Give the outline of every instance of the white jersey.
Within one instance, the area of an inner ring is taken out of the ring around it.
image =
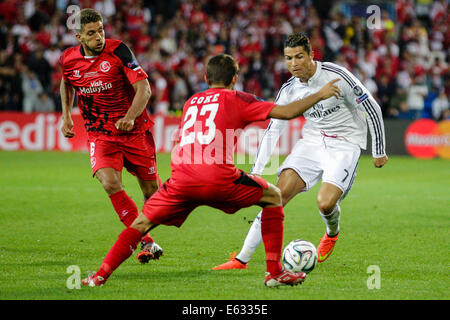
[[[385,156],[385,136],[383,119],[381,109],[377,102],[359,80],[345,68],[332,63],[315,61],[317,68],[314,74],[305,84],[295,77],[291,77],[287,82],[283,84],[276,98],[277,105],[285,105],[297,100],[303,99],[309,95],[319,91],[326,83],[337,78],[341,80],[335,83],[340,89],[342,94],[338,99],[334,97],[321,101],[309,109],[303,114],[306,120],[302,133],[303,139],[323,139],[323,137],[330,136],[357,145],[362,149],[366,149],[367,141],[367,127],[369,126],[372,142],[372,154],[375,159]],[[288,120],[271,119],[268,127],[259,146],[252,173],[261,174],[270,158],[279,138],[288,124]]]

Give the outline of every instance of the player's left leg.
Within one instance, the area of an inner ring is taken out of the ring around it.
[[[261,233],[266,255],[266,272],[265,284],[270,287],[282,285],[294,285],[302,282],[307,276],[303,273],[294,273],[283,270],[281,263],[281,257],[283,241],[284,225],[284,213],[282,205],[282,197],[279,188],[267,182],[259,176],[249,175],[241,172],[241,176],[231,184],[215,188],[209,186],[210,200],[206,205],[220,209],[227,213],[233,213],[239,210],[253,205],[257,205],[263,208],[261,215]],[[216,199],[220,196],[220,200]]]
[[[319,209],[319,212],[326,225],[326,232],[321,240],[317,250],[318,252],[318,262],[324,262],[332,253],[337,240],[340,229],[339,230],[340,212],[339,201],[343,193],[341,189],[334,185],[326,182],[324,182],[321,187],[318,194],[317,201]]]
[[[326,225],[326,231],[317,249],[318,253],[318,262],[323,262],[330,256],[334,249],[340,230],[340,219],[341,211],[339,203],[349,192],[355,179],[360,155],[360,150],[359,146],[344,141],[333,139],[329,139],[322,155],[322,166],[323,170],[322,181],[323,181],[317,197],[317,202],[320,214]]]
[[[266,262],[267,270],[265,280],[265,285],[269,287],[276,287],[282,285],[296,285],[303,282],[306,278],[306,274],[302,272],[297,273],[287,271],[282,268],[281,262],[284,228],[284,213],[282,203],[281,191],[276,187],[269,184],[268,188],[264,190],[263,195],[258,204],[263,208],[261,216],[261,232],[266,254]]]
[[[106,256],[104,260],[96,274],[87,278],[82,281],[83,285],[95,286],[99,286],[104,284],[116,268],[124,261],[129,258],[136,248],[142,236],[149,232],[152,229],[160,224],[173,225],[180,227],[192,210],[196,208],[197,204],[190,204],[183,199],[183,193],[178,193],[170,189],[170,184],[165,184],[163,188],[159,189],[146,203],[141,213],[133,223],[120,234],[117,240]]]
[[[142,191],[145,204],[150,197],[158,190],[160,182],[157,172],[156,160],[154,144],[152,136],[149,133],[136,136],[128,141],[123,149],[124,159],[124,167],[132,174],[136,176],[141,190]],[[137,255],[144,254],[150,259],[146,259],[145,262],[151,259],[158,259],[163,253],[162,249],[153,239],[148,233],[142,238],[141,245],[141,252]],[[142,262],[144,260],[138,259]]]
[[[213,270],[245,269],[253,254],[262,241],[261,230],[261,219],[262,211],[260,211],[254,220],[244,241],[244,243],[239,254],[235,254],[230,257],[229,261],[213,268]],[[285,206],[293,197],[304,189],[305,183],[295,170],[288,168],[281,172],[276,186],[280,189],[282,198],[282,205]]]
[[[120,234],[117,240],[106,256],[98,271],[93,275],[81,281],[83,285],[87,285],[92,287],[103,285],[118,266],[127,259],[129,258],[136,248],[142,237],[146,233],[158,225],[152,223],[142,212],[135,221]]]
[[[112,204],[122,223],[128,228],[138,216],[139,212],[138,207],[128,194],[123,189],[121,172],[111,168],[102,168],[97,170],[95,174],[96,178],[101,182],[105,190],[108,194]],[[141,249],[144,249],[151,253],[151,259],[158,259],[163,253],[162,248],[157,244],[155,242],[151,236],[147,234],[141,238]],[[140,184],[144,194],[144,199],[155,192],[158,188],[158,184],[157,180],[153,180],[145,181],[138,178],[139,184]]]
[[[113,168],[107,167],[98,169],[95,173],[95,177],[99,180],[109,197],[112,204],[121,222],[127,227],[136,219],[139,213],[138,209],[135,203],[123,189],[121,172]]]
[[[137,178],[139,185],[143,194],[144,202],[144,203],[157,191],[159,187],[159,183],[158,180],[145,180],[138,178]]]
[[[141,250],[138,254],[138,259],[141,263],[145,263],[152,259],[157,260],[163,255],[163,250],[153,239],[150,234],[146,234],[142,239],[141,244]],[[143,194],[144,199],[144,203],[158,190],[159,184],[158,180],[143,180],[138,177],[137,179]],[[140,259],[144,254],[148,259]]]
[[[327,233],[331,238],[339,233],[339,224],[340,216],[339,201],[343,193],[341,189],[334,185],[326,182],[321,185],[317,198],[317,202],[320,213],[325,223],[326,223]]]

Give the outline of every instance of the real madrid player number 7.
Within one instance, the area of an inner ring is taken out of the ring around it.
[[[333,251],[340,229],[339,225],[341,210],[339,204],[347,195],[353,184],[356,175],[361,149],[366,149],[368,127],[372,138],[372,152],[374,167],[381,168],[388,160],[385,149],[385,134],[382,113],[378,103],[356,77],[343,67],[333,63],[316,61],[312,58],[314,54],[307,36],[301,33],[288,36],[284,45],[285,63],[292,76],[281,88],[276,99],[276,103],[285,104],[316,92],[322,85],[335,78],[341,79],[336,84],[341,90],[341,96],[319,102],[303,114],[306,120],[302,135],[287,158],[278,170],[278,179],[277,186],[281,189],[283,205],[287,204],[296,194],[310,190],[321,179],[322,184],[318,193],[317,200],[320,215],[326,224],[326,231],[318,246],[318,262],[324,262]],[[278,140],[288,124],[287,120],[272,119],[268,126],[260,143],[252,174],[261,175],[274,150]],[[260,213],[253,222],[240,253],[229,261],[214,268],[214,270],[245,269],[251,256],[261,242],[261,230]]]

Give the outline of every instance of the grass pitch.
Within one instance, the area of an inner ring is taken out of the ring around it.
[[[233,215],[227,215],[209,207],[200,207],[193,212],[182,228],[160,226],[151,233],[164,250],[165,256],[146,265],[140,265],[134,255],[116,270],[106,285],[100,288],[68,289],[67,282],[75,274],[67,271],[79,269],[83,278],[91,271],[95,271],[123,228],[99,182],[92,178],[88,155],[83,153],[26,152],[0,152],[0,300],[90,300],[103,299],[188,300],[238,300],[389,299],[449,299],[449,272],[450,162],[443,160],[421,160],[405,157],[392,157],[384,168],[375,170],[369,157],[362,157],[353,189],[342,203],[341,232],[335,251],[326,262],[317,266],[301,286],[267,289],[263,283],[265,268],[263,246],[259,247],[246,270],[212,271],[210,267],[225,262],[230,251],[239,251],[251,222],[259,211],[258,207],[244,209]],[[306,239],[317,245],[325,230],[316,206],[317,185],[313,190],[295,197],[286,207],[284,245],[296,238]],[[141,209],[142,195],[134,177],[124,171],[123,178],[125,189]],[[158,168],[163,182],[170,176],[170,155],[158,154]],[[251,164],[238,166],[248,172]],[[379,270],[379,282],[374,281],[376,274],[373,270]],[[276,176],[264,176],[274,184]]]

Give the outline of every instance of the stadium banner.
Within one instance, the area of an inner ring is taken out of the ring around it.
[[[410,124],[406,130],[404,137],[404,143],[409,154],[415,157],[425,159],[439,157],[446,159],[450,159],[450,120],[446,120],[439,122],[429,119],[419,119]]]
[[[81,115],[76,113],[72,115],[74,126],[75,137],[71,139],[64,138],[60,130],[62,123],[62,113],[33,113],[27,114],[19,112],[0,112],[0,150],[13,151],[19,150],[38,151],[73,151],[88,152],[87,137]],[[386,148],[388,155],[409,155],[421,158],[430,158],[439,157],[450,159],[449,137],[450,133],[450,121],[435,122],[429,119],[421,119],[416,121],[393,119],[385,119],[386,135]],[[175,135],[181,119],[175,116],[149,115],[154,122],[153,131],[157,151],[170,153],[175,142]],[[256,155],[259,142],[262,138],[269,122],[268,120],[261,122],[256,122],[246,127],[238,136],[236,153],[241,154]],[[305,121],[303,116],[289,121],[289,126],[281,136],[274,154],[287,155],[301,135],[301,131]],[[369,148],[362,153],[370,155],[370,134],[367,139]]]
[[[62,123],[62,113],[33,113],[27,114],[19,112],[0,112],[0,150],[14,151],[18,150],[37,151],[79,151],[83,152],[88,151],[87,138],[86,132],[84,128],[82,116],[79,114],[72,114],[72,119],[74,123],[74,127],[75,137],[68,139],[63,136],[60,130]],[[180,118],[174,116],[150,115],[154,125],[152,130],[157,150],[157,152],[171,152],[176,140],[175,135],[180,123]],[[248,126],[241,132],[237,141],[237,153],[256,155],[258,144],[264,133],[270,120],[262,122],[256,122]],[[275,152],[282,154],[288,154],[294,144],[300,136],[302,127],[304,123],[304,118],[298,118],[290,121],[288,133],[282,136]]]
[[[0,112],[0,150],[17,151],[17,150],[38,151],[87,151],[87,138],[81,115],[73,115],[75,137],[69,140],[63,136],[60,130],[62,123],[62,113],[29,113],[29,114],[18,112]]]

